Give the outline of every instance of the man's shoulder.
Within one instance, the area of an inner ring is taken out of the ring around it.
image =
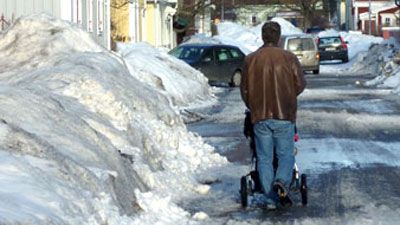
[[[260,56],[265,56],[269,55],[273,57],[275,57],[279,55],[283,55],[290,58],[291,57],[292,57],[296,58],[295,54],[287,50],[285,50],[279,47],[268,47],[266,48],[264,47],[260,48],[246,56],[247,59],[249,59]]]

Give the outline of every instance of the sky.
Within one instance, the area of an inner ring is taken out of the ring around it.
[[[209,170],[227,172],[226,168],[232,169],[226,158],[220,155],[199,136],[188,131],[184,122],[184,109],[215,104],[218,100],[214,94],[220,90],[208,85],[204,76],[181,61],[177,60],[145,43],[119,45],[119,52],[111,52],[96,44],[87,33],[70,23],[58,20],[45,15],[36,15],[18,19],[11,27],[0,35],[0,224],[111,224],[200,224],[209,216],[201,211],[187,212],[178,205],[184,199],[208,195],[211,187],[204,181],[217,180],[220,173],[208,173]],[[260,47],[259,28],[247,28],[231,23],[223,23],[219,26],[220,36],[214,39],[200,37],[201,41],[234,42],[248,53]],[[275,19],[283,24],[284,32],[295,33],[300,31],[279,17]],[[364,45],[353,48],[354,53],[377,40],[367,38]],[[349,34],[349,49],[360,40]],[[234,120],[219,113],[218,120]]]

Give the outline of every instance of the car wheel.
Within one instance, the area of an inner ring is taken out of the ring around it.
[[[345,63],[349,62],[348,56],[346,57],[343,59],[342,58],[343,63]]]
[[[232,87],[236,87],[240,86],[242,74],[241,71],[235,71],[234,75],[232,76],[231,85]]]
[[[319,74],[319,69],[315,70],[313,70],[313,74]]]

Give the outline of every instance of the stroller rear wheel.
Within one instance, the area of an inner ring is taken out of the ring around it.
[[[241,204],[243,208],[244,206],[244,208],[248,206],[248,189],[246,176],[242,176],[244,177],[241,177],[240,184],[240,188]]]
[[[301,175],[300,186],[300,191],[301,195],[302,203],[303,206],[307,205],[308,201],[308,193],[307,182],[307,178],[305,174],[303,174]]]

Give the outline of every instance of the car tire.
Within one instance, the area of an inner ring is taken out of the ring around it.
[[[315,70],[313,70],[313,74],[319,74],[319,69]]]
[[[345,63],[349,62],[348,56],[346,56],[343,60],[342,58],[342,62]]]
[[[236,70],[232,77],[231,84],[232,87],[236,87],[240,86],[242,74],[241,71],[237,70],[237,72]]]

